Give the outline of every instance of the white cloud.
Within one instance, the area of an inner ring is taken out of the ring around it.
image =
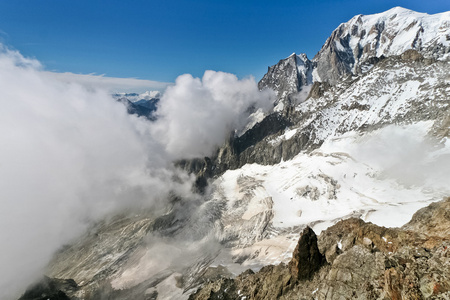
[[[112,93],[121,92],[132,92],[141,93],[147,91],[163,91],[173,83],[155,81],[130,78],[122,78],[108,77],[103,75],[85,74],[76,74],[68,72],[61,73],[45,71],[41,74],[50,78],[69,83],[77,83],[91,89],[100,88],[108,91]]]
[[[210,155],[215,148],[223,143],[229,133],[234,129],[240,129],[247,124],[249,112],[248,108],[253,105],[264,110],[271,109],[275,96],[272,90],[259,91],[254,78],[238,79],[235,75],[221,72],[206,71],[202,79],[192,77],[189,73],[178,77],[174,86],[168,87],[160,102],[158,110],[158,120],[152,128],[156,139],[161,141],[169,154],[174,158],[190,158],[206,156]]]

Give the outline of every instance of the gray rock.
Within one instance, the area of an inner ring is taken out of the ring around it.
[[[258,84],[260,90],[266,89],[268,88],[274,90],[277,94],[277,105],[279,101],[285,102],[286,105],[290,105],[295,104],[294,95],[300,91],[301,91],[304,86],[312,84],[313,80],[312,75],[314,64],[307,58],[306,54],[296,55],[294,52],[292,55],[285,59],[280,60],[276,65],[269,67],[267,72]]]

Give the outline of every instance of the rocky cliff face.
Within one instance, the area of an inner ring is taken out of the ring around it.
[[[401,228],[391,229],[377,226],[358,219],[350,219],[342,221],[322,232],[318,240],[310,229],[303,231],[291,261],[288,265],[266,266],[256,273],[249,271],[245,272],[233,279],[223,279],[209,283],[192,295],[189,299],[343,299],[447,299],[450,295],[450,240],[447,233],[450,228],[450,218],[446,215],[450,208],[450,198],[423,209],[415,214],[412,221]],[[429,224],[440,224],[438,229],[431,231],[421,231],[423,227],[433,227]],[[327,259],[325,265],[320,258],[323,253]]]
[[[305,87],[312,84],[313,80],[312,73],[314,64],[307,58],[306,54],[297,55],[294,53],[286,59],[281,60],[275,65],[268,68],[268,71],[257,85],[261,90],[267,88],[274,90],[277,94],[278,101],[274,104],[277,105],[281,102],[279,109],[282,110],[284,105],[292,105],[296,103],[295,95],[296,95]]]

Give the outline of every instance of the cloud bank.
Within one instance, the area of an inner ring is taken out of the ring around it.
[[[269,110],[275,99],[275,94],[272,90],[259,91],[253,77],[239,80],[235,75],[221,72],[206,71],[202,79],[193,77],[187,74],[178,77],[174,86],[168,87],[161,100],[161,104],[158,110],[158,120],[153,128],[154,136],[163,143],[168,154],[176,159],[183,158],[191,158],[210,155],[212,151],[224,141],[231,130],[238,130],[245,126],[250,113],[249,108],[255,106],[265,111]]]
[[[147,80],[132,78],[123,78],[109,77],[101,75],[87,74],[78,74],[67,72],[63,73],[59,73],[46,71],[41,74],[55,80],[61,81],[67,83],[77,83],[91,89],[96,89],[100,88],[109,91],[110,93],[123,92],[128,92],[141,93],[147,91],[164,91],[169,86],[174,83],[171,83]]]
[[[254,79],[238,80],[234,75],[210,71],[206,72],[202,80],[188,75],[180,76],[174,86],[168,88],[161,101],[160,118],[155,124],[144,119],[128,115],[124,106],[113,99],[105,86],[88,78],[86,83],[67,75],[64,80],[56,75],[43,71],[38,61],[26,58],[16,51],[0,48],[0,238],[2,245],[0,252],[0,299],[14,299],[40,274],[55,250],[83,232],[90,222],[129,207],[156,207],[163,204],[169,192],[189,196],[193,178],[172,168],[172,160],[181,157],[192,157],[206,155],[222,142],[228,131],[243,125],[248,106],[261,104],[266,108],[273,95],[258,92]],[[107,85],[116,83],[110,80]],[[175,175],[179,180],[173,181]]]
[[[0,95],[1,99],[0,120],[0,232],[2,244],[0,259],[0,298],[16,297],[23,284],[29,284],[44,266],[54,250],[81,232],[89,222],[128,205],[143,205],[152,204],[161,199],[172,189],[189,191],[189,184],[175,184],[170,179],[172,174],[158,145],[151,139],[147,123],[142,119],[127,115],[123,105],[111,99],[108,92],[100,89],[89,89],[79,83],[65,82],[51,78],[48,74],[41,71],[39,62],[22,57],[19,53],[3,49],[0,55]]]

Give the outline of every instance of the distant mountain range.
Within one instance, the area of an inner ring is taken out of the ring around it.
[[[123,103],[126,105],[128,113],[146,117],[150,120],[154,120],[155,118],[154,113],[157,109],[157,105],[159,101],[161,96],[160,92],[156,91],[148,91],[142,94],[134,93],[119,93],[113,94],[113,98]]]

